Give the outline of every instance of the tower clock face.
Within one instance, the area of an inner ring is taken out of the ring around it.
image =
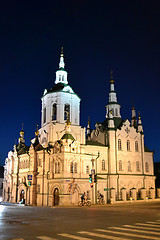
[[[95,136],[98,136],[99,132],[99,129],[96,129],[95,132]]]

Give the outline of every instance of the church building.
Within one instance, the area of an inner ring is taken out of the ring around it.
[[[22,202],[31,205],[43,206],[68,205],[77,205],[82,193],[86,193],[93,204],[97,204],[97,193],[103,194],[105,203],[115,202],[120,200],[124,201],[151,198],[155,198],[155,179],[153,169],[153,152],[148,149],[144,144],[144,135],[141,117],[136,118],[136,111],[132,107],[132,116],[131,120],[121,118],[121,107],[117,100],[113,77],[111,73],[109,101],[106,107],[106,114],[105,119],[102,123],[97,122],[94,130],[91,130],[89,121],[86,129],[80,125],[80,98],[68,83],[68,77],[65,68],[63,48],[60,57],[59,68],[56,73],[55,85],[50,89],[45,89],[41,99],[42,103],[41,128],[35,131],[35,138],[31,140],[31,145],[26,147],[23,126],[20,132],[19,141],[8,154],[8,156],[5,161],[3,187],[3,200],[6,201],[16,203]]]

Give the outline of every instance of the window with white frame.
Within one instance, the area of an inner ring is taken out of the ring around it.
[[[89,166],[86,166],[86,174],[89,174]]]
[[[139,173],[140,169],[140,165],[138,160],[136,163],[136,171],[138,171]]]
[[[131,163],[132,162],[128,161],[128,172],[131,172]]]
[[[67,119],[68,116],[70,121],[70,105],[69,104],[65,104],[64,109],[64,120],[68,120]]]
[[[37,193],[40,193],[40,184],[37,184]]]
[[[114,108],[112,108],[112,116],[114,116]]]
[[[138,152],[138,141],[135,141],[135,151]]]
[[[38,166],[40,166],[41,168],[42,165],[40,157],[38,160]]]
[[[121,139],[118,139],[118,150],[122,150],[122,148]]]
[[[58,169],[57,173],[60,173],[60,162],[58,162]]]
[[[74,173],[77,173],[77,163],[75,161],[74,166]]]
[[[73,162],[71,162],[70,165],[70,173],[73,173]]]
[[[44,107],[43,114],[43,123],[46,123],[46,107]]]
[[[55,162],[55,173],[58,173],[57,162]]]
[[[57,104],[55,102],[52,107],[52,120],[57,120]]]
[[[102,160],[102,171],[105,171],[105,160]]]
[[[127,140],[127,151],[130,151],[130,142],[131,141]]]
[[[145,168],[146,172],[149,172],[149,165],[147,161],[145,164]]]

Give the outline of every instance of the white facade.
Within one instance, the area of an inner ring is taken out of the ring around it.
[[[60,58],[59,69],[56,73],[56,79],[54,87],[44,91],[42,98],[42,111],[41,128],[35,132],[35,139],[32,140],[31,147],[25,145],[23,128],[20,134],[19,143],[14,146],[14,150],[9,152],[5,162],[3,197],[5,201],[18,202],[23,199],[29,204],[41,206],[46,206],[76,204],[77,205],[82,193],[86,192],[92,203],[96,203],[97,192],[101,192],[104,196],[105,203],[118,200],[138,199],[155,198],[155,179],[153,171],[153,153],[144,144],[144,135],[142,123],[140,116],[137,124],[135,109],[132,109],[132,117],[131,121],[121,119],[120,108],[114,87],[114,81],[112,76],[110,84],[109,102],[106,107],[106,119],[101,124],[96,122],[95,129],[91,131],[89,121],[87,128],[87,141],[85,135],[85,128],[80,126],[79,122],[80,106],[80,99],[68,84],[67,73],[64,69],[64,57],[62,52]],[[95,173],[97,179],[92,188],[89,182],[89,175],[92,169]]]

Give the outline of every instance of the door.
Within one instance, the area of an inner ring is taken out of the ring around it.
[[[58,188],[55,188],[54,193],[53,200],[53,204],[54,206],[59,205],[59,192]]]
[[[20,202],[24,203],[25,202],[24,195],[25,193],[23,189],[20,194]]]

